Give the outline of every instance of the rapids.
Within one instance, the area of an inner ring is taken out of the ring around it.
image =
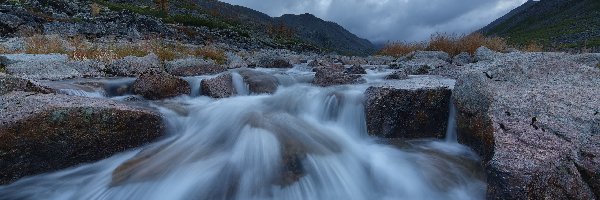
[[[24,178],[12,184],[0,187],[0,199],[49,199],[53,200],[76,199],[94,200],[99,199],[184,200],[241,199],[355,199],[359,200],[384,199],[485,199],[486,185],[478,158],[470,149],[457,143],[453,107],[449,121],[447,140],[427,140],[407,141],[378,139],[367,135],[363,94],[369,84],[323,88],[300,83],[282,85],[274,95],[251,95],[239,74],[234,73],[234,85],[240,95],[230,98],[217,100],[195,94],[162,101],[150,102],[151,106],[163,113],[170,133],[161,140],[138,149],[125,152],[97,162],[86,164],[56,172]],[[198,83],[200,78],[188,78],[189,83]],[[381,76],[375,73],[374,79]]]

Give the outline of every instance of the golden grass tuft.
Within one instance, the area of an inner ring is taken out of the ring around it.
[[[399,57],[403,56],[414,51],[423,50],[425,49],[426,45],[423,43],[410,43],[396,42],[392,42],[394,43],[389,43],[384,46],[380,51],[378,54],[383,55]]]
[[[34,36],[25,38],[25,53],[32,54],[47,54],[56,53],[65,54],[68,52],[63,43],[63,40],[57,36],[36,35]]]
[[[206,46],[203,48],[196,48],[192,55],[199,56],[201,56],[207,59],[210,59],[214,61],[218,64],[225,64],[227,60],[227,57],[224,51],[220,50],[217,48],[213,46]]]

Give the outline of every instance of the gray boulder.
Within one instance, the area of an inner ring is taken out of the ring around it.
[[[149,54],[148,56],[142,57],[128,56],[122,59],[116,61],[108,65],[106,69],[106,73],[111,75],[122,76],[130,76],[128,77],[138,76],[147,71],[152,70],[160,71],[160,62],[158,57],[154,54]]]
[[[457,108],[458,138],[460,142],[469,146],[482,156],[488,182],[488,199],[596,199],[600,194],[600,136],[598,130],[600,120],[600,100],[596,97],[600,92],[600,70],[569,61],[566,56],[555,56],[551,54],[512,54],[511,60],[519,60],[515,63],[504,62],[500,65],[473,71],[464,75],[458,80],[453,95]]]
[[[134,93],[143,96],[144,98],[153,100],[169,98],[177,96],[191,93],[191,88],[188,82],[178,77],[173,76],[164,72],[155,72],[149,71],[139,76],[137,80],[133,84],[132,88]]]
[[[491,61],[495,59],[496,59],[497,55],[496,55],[497,53],[484,46],[480,46],[476,51],[474,56],[474,60],[475,62],[484,61]]]
[[[201,59],[195,58],[188,58],[184,59],[181,59],[165,62],[165,70],[171,74],[177,76],[191,76],[208,75],[217,74],[226,71],[226,67]]]
[[[473,58],[470,54],[466,52],[463,52],[459,54],[453,57],[455,58],[452,59],[452,63],[458,66],[463,66],[469,64],[473,62]]]
[[[360,65],[353,65],[348,68],[346,68],[345,73],[350,74],[367,74],[366,70]]]
[[[89,98],[52,94],[39,94],[23,92],[11,92],[0,97],[0,142],[0,171],[0,184],[8,184],[22,177],[49,172],[66,168],[84,163],[96,161],[131,148],[139,147],[156,139],[164,134],[165,127],[159,114],[142,108],[134,107],[110,100]]]
[[[367,89],[365,93],[366,100],[365,106],[368,134],[386,138],[442,138],[445,136],[449,112],[449,106],[453,81],[448,79],[430,80],[425,79],[420,81],[410,80],[406,80],[393,82],[389,85],[373,86]]]
[[[232,81],[232,76],[230,73],[226,73],[210,79],[205,79],[201,81],[201,90],[203,94],[214,98],[225,98],[233,96],[236,94]]]
[[[408,73],[404,70],[398,70],[394,72],[389,75],[386,76],[385,79],[395,79],[400,80],[409,78],[408,77]]]
[[[9,65],[21,62],[61,62],[66,63],[69,59],[67,55],[59,54],[4,54],[0,55],[0,63],[5,66],[9,66]]]
[[[70,65],[66,62],[60,61],[27,61],[25,62],[19,62],[12,64],[6,65],[6,72],[9,74],[16,75],[21,77],[30,79],[47,80],[58,80],[78,77],[82,77],[81,73],[74,68],[74,66]]]

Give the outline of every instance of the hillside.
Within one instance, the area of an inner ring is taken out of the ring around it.
[[[115,36],[119,38],[134,39],[150,37],[159,37],[178,40],[188,43],[223,43],[246,49],[280,48],[298,51],[316,51],[337,52],[342,54],[363,55],[373,52],[374,48],[369,41],[359,38],[335,23],[327,22],[317,18],[309,21],[297,21],[281,24],[280,18],[273,18],[265,14],[245,7],[232,5],[214,0],[187,0],[169,1],[166,12],[156,7],[154,0],[77,0],[73,1],[61,0],[13,0],[0,2],[0,37],[26,36],[33,34],[56,34],[68,36],[81,35],[90,38],[97,38],[109,36]],[[314,35],[305,33],[314,32],[319,33],[319,40],[315,40]],[[330,41],[334,43],[327,43],[322,41]]]
[[[506,38],[510,44],[523,46],[532,43],[542,44],[547,50],[581,50],[583,47],[596,52],[600,51],[600,1],[594,0],[544,0],[540,1],[529,1],[478,31],[482,33],[493,36],[500,36]]]

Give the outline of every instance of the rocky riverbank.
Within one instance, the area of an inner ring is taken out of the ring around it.
[[[0,128],[0,170],[5,171],[0,183],[10,183],[22,177],[47,172],[101,159],[124,150],[141,146],[162,136],[166,125],[151,104],[162,104],[164,99],[199,95],[215,98],[226,98],[238,95],[260,95],[277,93],[278,87],[294,84],[305,84],[324,87],[344,87],[353,85],[364,88],[363,101],[367,132],[374,136],[399,139],[444,138],[451,102],[457,107],[458,141],[474,149],[481,157],[488,185],[487,199],[522,199],[526,198],[577,199],[597,199],[600,182],[600,104],[597,97],[600,92],[600,54],[532,53],[516,52],[500,53],[481,47],[474,55],[460,54],[453,58],[442,52],[415,52],[400,58],[375,56],[357,57],[296,53],[288,50],[226,51],[227,60],[220,64],[204,57],[194,57],[163,61],[153,54],[140,57],[132,56],[114,60],[76,60],[64,54],[40,55],[21,54],[0,55],[0,63],[4,72],[0,74],[1,109]],[[332,95],[330,105],[353,103],[342,95]]]

